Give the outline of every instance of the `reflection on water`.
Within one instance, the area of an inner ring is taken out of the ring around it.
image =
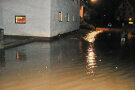
[[[25,61],[27,59],[26,56],[25,51],[23,50],[18,51],[17,49],[16,54],[16,59],[18,62],[23,61]]]
[[[85,36],[87,37],[84,37],[84,39],[91,43],[94,43],[96,35],[97,35],[102,32],[104,31],[93,31],[89,33]]]
[[[85,34],[84,40],[77,38],[79,39],[73,39],[71,38],[76,38],[75,36],[71,36],[67,37],[51,42],[37,42],[31,43],[26,45],[5,50],[0,52],[0,58],[2,58],[0,62],[0,90],[135,90],[135,66],[134,62],[135,54],[134,56],[135,51],[132,47],[129,51],[129,49],[123,49],[119,47],[121,45],[110,38],[108,41],[108,38],[104,37],[99,39],[95,39],[95,36],[100,33],[102,32],[99,31],[94,31],[96,32],[91,32],[86,35]],[[132,54],[131,52],[130,50],[132,50]],[[2,66],[5,65],[4,67]]]
[[[102,32],[103,31],[94,31],[92,32],[87,34],[85,38],[84,39],[91,43],[89,47],[87,53],[88,51],[88,55],[86,56],[87,58],[87,66],[86,66],[88,70],[87,73],[88,74],[95,76],[94,75],[95,71],[94,71],[97,66],[96,63],[96,54],[94,52],[94,45],[93,45],[96,37],[98,34]]]
[[[96,56],[94,52],[92,47],[91,46],[88,50],[87,63],[87,71],[88,69],[87,74],[94,75],[95,71],[93,70],[97,67],[96,62],[96,57],[95,59]]]

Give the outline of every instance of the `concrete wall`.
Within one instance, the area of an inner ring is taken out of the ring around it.
[[[51,0],[0,0],[0,27],[4,28],[5,30],[5,35],[12,35],[29,36],[33,36],[46,37],[50,37],[50,10]],[[15,15],[25,15],[26,17],[26,24],[15,24]],[[3,21],[2,19],[3,17]]]
[[[80,13],[79,15],[80,5],[80,0],[78,0],[79,2],[77,5],[77,0],[74,0],[76,2],[73,2],[73,0],[57,0],[51,0],[51,7],[52,5],[51,10],[51,36],[55,36],[59,34],[61,34],[75,30],[79,29],[80,23],[80,15],[79,17]],[[60,22],[58,20],[58,13],[61,12],[62,12],[62,20],[64,21]],[[67,13],[69,13],[69,17],[70,19],[68,23],[67,21]],[[75,17],[75,21],[73,23],[72,19],[72,15],[73,16]]]
[[[0,28],[4,27],[3,26],[3,20],[2,15],[3,17],[2,13],[3,11],[1,5],[0,6]]]
[[[79,29],[80,19],[79,15],[80,5],[80,0],[77,4],[77,0],[38,0],[0,0],[0,27],[5,29],[5,35],[12,35],[27,36],[31,36],[46,37],[57,36],[55,35],[61,34],[75,30]],[[17,15],[22,15],[26,16],[26,24],[15,24],[15,16]],[[61,22],[58,21],[58,13],[61,12],[63,17],[62,16],[63,21]],[[69,13],[69,22],[67,22],[67,13]],[[74,15],[75,21],[72,20],[72,18]]]

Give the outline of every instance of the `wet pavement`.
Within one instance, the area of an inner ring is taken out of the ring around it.
[[[134,47],[135,45],[133,41],[130,41],[124,45],[121,45],[120,40],[120,33],[112,31],[98,31],[82,30],[80,31],[54,41],[50,42],[35,42],[21,46],[0,51],[0,90],[135,90],[135,49]]]
[[[11,48],[22,45],[33,42],[34,41],[36,41],[36,38],[28,37],[23,37],[9,36],[4,36],[4,37],[2,41],[2,45],[4,45],[4,47],[1,47],[6,49],[8,48]]]
[[[5,44],[16,42],[24,40],[26,38],[17,38],[10,36],[4,36],[4,41],[3,39],[4,43]]]

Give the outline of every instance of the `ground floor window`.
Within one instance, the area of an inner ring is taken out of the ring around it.
[[[15,16],[15,23],[18,24],[26,24],[26,16]]]

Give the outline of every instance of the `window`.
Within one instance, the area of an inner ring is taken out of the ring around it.
[[[72,16],[72,20],[74,23],[75,20],[74,16]]]
[[[58,18],[59,22],[62,22],[62,12],[59,12],[58,14]]]
[[[26,16],[15,16],[15,23],[18,24],[26,24]]]
[[[67,13],[67,22],[69,22],[69,13]]]

